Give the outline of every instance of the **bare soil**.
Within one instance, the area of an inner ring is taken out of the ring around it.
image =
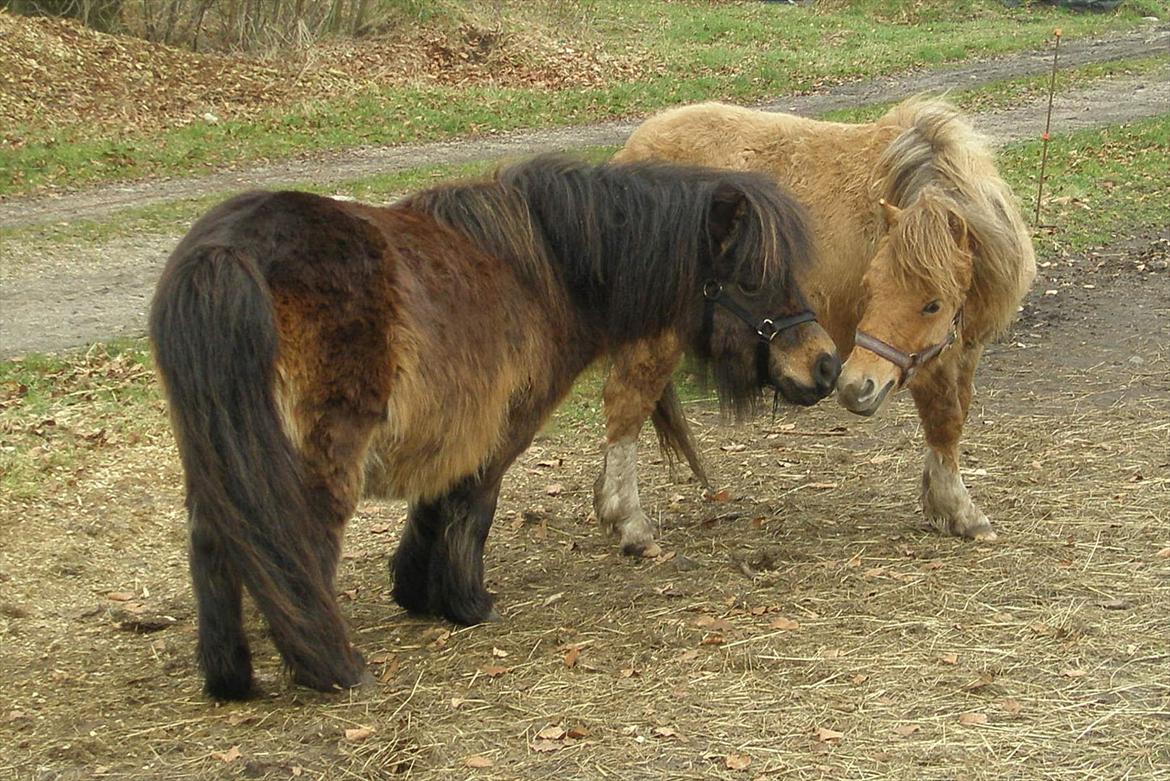
[[[339,584],[344,610],[379,682],[365,690],[329,697],[294,688],[284,677],[258,616],[248,613],[264,698],[220,707],[204,699],[193,660],[194,619],[185,561],[180,471],[157,398],[132,423],[58,412],[30,420],[47,466],[35,498],[0,497],[0,746],[0,776],[13,779],[430,778],[1165,779],[1170,756],[1170,429],[1170,350],[1168,346],[1170,233],[1134,237],[1110,249],[1047,263],[1013,334],[985,357],[963,451],[965,479],[1001,534],[993,545],[944,538],[922,528],[915,500],[922,449],[916,414],[904,397],[879,419],[861,420],[828,403],[729,428],[708,401],[689,409],[724,501],[708,499],[685,473],[672,475],[644,443],[643,498],[668,553],[655,561],[624,560],[588,516],[600,428],[590,415],[561,415],[508,476],[488,554],[488,580],[505,620],[469,630],[406,616],[390,599],[387,567],[404,511],[397,503],[365,503],[352,523]],[[90,357],[75,370],[113,378],[113,387],[143,386],[145,370]],[[60,393],[76,392],[66,371]]]

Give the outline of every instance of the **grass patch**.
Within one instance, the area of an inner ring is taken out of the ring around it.
[[[472,85],[370,85],[354,93],[276,107],[246,119],[194,124],[154,133],[147,129],[105,138],[91,127],[13,127],[8,134],[22,141],[0,151],[0,195],[24,194],[45,188],[87,185],[141,177],[198,173],[226,166],[323,152],[361,145],[418,142],[507,130],[575,124],[640,114],[674,104],[712,98],[742,101],[816,89],[832,83],[980,56],[992,56],[1037,46],[1058,25],[1069,40],[1140,25],[1140,11],[1129,4],[1113,14],[1073,14],[1039,5],[1010,10],[991,0],[964,3],[902,2],[881,4],[881,10],[862,4],[797,7],[768,3],[651,2],[631,4],[608,0],[581,1],[572,6],[577,29],[617,58],[634,50],[652,63],[636,82],[612,78],[597,86],[558,89]],[[497,13],[507,15],[512,6],[505,3]]]
[[[1050,257],[1110,243],[1121,236],[1170,223],[1170,181],[1165,172],[1170,169],[1170,113],[1125,125],[1053,137],[1050,144],[1040,228],[1034,239],[1038,256]],[[1027,218],[1032,221],[1042,144],[1039,140],[1016,143],[1000,151],[1001,170],[1024,205]]]
[[[162,404],[144,341],[136,340],[94,346],[85,351],[56,355],[31,355],[0,363],[0,493],[15,500],[34,498],[51,481],[76,469],[85,459],[122,444],[161,432],[164,418]]]

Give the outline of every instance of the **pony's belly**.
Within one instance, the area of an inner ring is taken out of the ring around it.
[[[496,451],[499,439],[499,427],[481,426],[470,432],[453,425],[429,427],[427,432],[416,429],[405,435],[387,423],[376,434],[365,459],[365,480],[363,493],[369,497],[384,499],[425,500],[443,494],[457,481],[480,470]]]

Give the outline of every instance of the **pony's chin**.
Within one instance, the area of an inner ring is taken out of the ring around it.
[[[782,377],[777,381],[770,382],[769,386],[775,390],[789,403],[801,406],[811,406],[815,404],[825,396],[814,387],[800,384],[786,377]]]

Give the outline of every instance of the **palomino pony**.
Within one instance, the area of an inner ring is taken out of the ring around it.
[[[710,103],[669,110],[648,120],[636,130],[615,159],[622,161],[656,159],[762,172],[790,188],[810,212],[819,260],[800,277],[816,312],[846,360],[837,386],[840,403],[855,414],[872,415],[900,388],[907,387],[917,407],[928,447],[920,498],[927,521],[944,532],[973,539],[992,539],[996,536],[986,516],[973,503],[959,473],[959,441],[972,397],[974,372],[986,344],[1007,330],[1035,274],[1034,252],[1015,198],[996,170],[992,154],[957,110],[943,100],[918,98],[902,102],[873,123],[850,125]],[[636,354],[657,349],[644,343],[629,348]]]
[[[186,477],[191,569],[198,610],[198,654],[209,695],[237,700],[253,693],[251,661],[241,617],[242,590],[253,595],[296,682],[325,691],[358,684],[363,678],[363,658],[350,644],[333,586],[345,524],[363,493],[409,501],[408,522],[392,564],[395,600],[406,609],[470,625],[495,617],[483,579],[483,550],[504,475],[581,371],[600,356],[642,339],[658,339],[703,361],[716,375],[718,387],[734,404],[773,384],[795,400],[809,402],[828,393],[839,367],[831,339],[813,320],[793,276],[811,257],[803,210],[761,175],[656,164],[590,166],[561,158],[541,158],[501,170],[492,180],[432,188],[384,209],[297,192],[253,192],[230,199],[199,220],[170,257],[154,298],[149,327]],[[704,305],[704,292],[722,291],[722,308]],[[624,416],[649,415],[649,407],[626,409]]]

